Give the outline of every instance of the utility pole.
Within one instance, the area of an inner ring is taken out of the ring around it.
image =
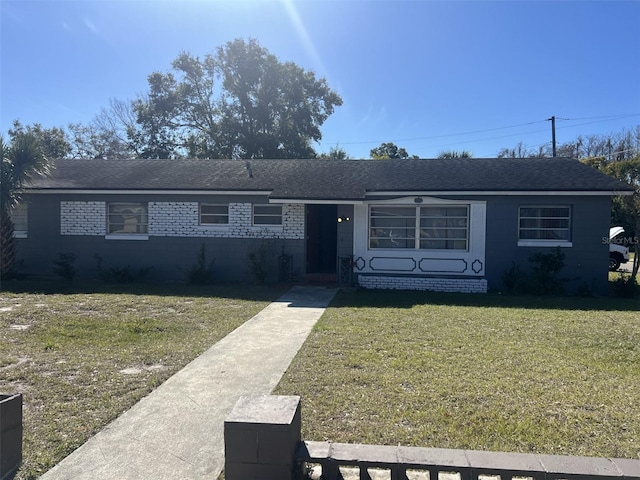
[[[557,117],[553,116],[550,118],[546,120],[552,122],[552,155],[555,159],[556,155],[556,133],[555,122],[556,118]]]

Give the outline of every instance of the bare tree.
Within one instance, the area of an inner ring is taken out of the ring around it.
[[[75,123],[70,123],[68,127],[71,143],[71,158],[116,159],[123,159],[134,158],[138,156],[134,148],[134,143],[130,140],[130,136],[135,129],[136,117],[130,102],[110,98],[109,107],[103,107],[93,120],[87,124]]]

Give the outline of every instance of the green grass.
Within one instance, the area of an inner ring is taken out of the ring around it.
[[[558,454],[639,458],[640,447],[640,301],[623,299],[513,297],[496,295],[456,295],[357,291],[340,293],[310,335],[275,391],[280,394],[301,394],[303,401],[303,438],[310,440]]]
[[[21,282],[4,282],[2,287],[14,291],[0,293],[0,393],[24,393],[24,462],[16,478],[20,480],[37,478],[191,360],[258,312],[281,294],[281,290],[253,287],[122,286],[76,289],[68,286],[62,294],[58,285],[38,284],[39,293],[34,293],[32,284],[26,290]]]

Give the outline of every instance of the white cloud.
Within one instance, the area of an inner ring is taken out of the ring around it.
[[[83,22],[88,29],[93,33],[99,36],[100,35],[98,30],[94,23],[89,19],[84,17]]]
[[[93,34],[98,38],[103,41],[109,45],[112,45],[112,43],[108,37],[101,31],[91,19],[85,17],[83,20],[85,27]]]

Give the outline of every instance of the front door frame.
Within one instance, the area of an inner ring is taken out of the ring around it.
[[[305,238],[305,244],[306,274],[336,274],[337,258],[337,245],[338,241],[337,234],[337,205],[333,204],[307,204],[305,211],[305,223],[306,227]]]

